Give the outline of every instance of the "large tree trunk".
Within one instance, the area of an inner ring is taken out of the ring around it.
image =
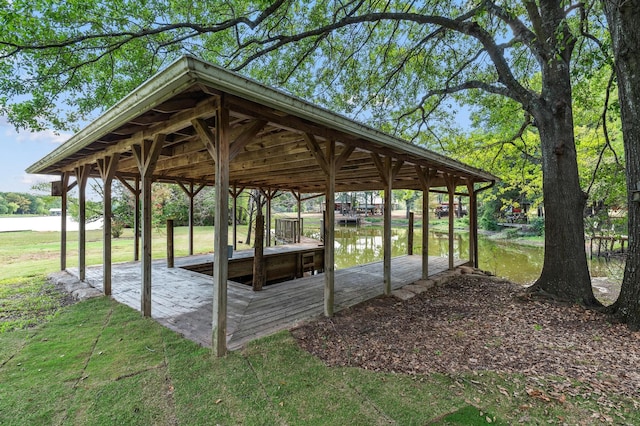
[[[543,89],[541,99],[529,108],[536,121],[539,130],[542,150],[543,190],[545,209],[545,246],[544,263],[541,275],[530,290],[561,300],[578,303],[588,306],[598,306],[600,302],[594,297],[586,258],[583,211],[586,200],[579,183],[574,135],[572,109],[572,94],[568,64],[557,60],[551,60],[543,68]]]
[[[640,12],[640,0],[602,0],[612,38],[621,111],[622,127],[626,161],[626,176],[628,192],[628,224],[629,246],[620,296],[611,310],[617,317],[628,324],[631,329],[636,330],[640,329],[640,203],[632,201],[632,191],[640,189],[640,124],[637,120],[640,114],[640,28],[637,23]]]

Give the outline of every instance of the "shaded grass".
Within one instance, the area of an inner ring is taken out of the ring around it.
[[[453,376],[380,373],[347,367],[327,367],[321,361],[300,349],[287,331],[254,342],[242,351],[232,353],[221,359],[213,358],[209,350],[185,339],[125,306],[104,297],[65,307],[47,323],[33,329],[0,333],[0,417],[2,425],[36,424],[189,424],[232,424],[255,425],[290,424],[328,425],[425,424],[486,424],[488,417],[493,424],[585,423],[599,410],[598,401],[567,398],[564,402],[538,400],[527,395],[524,377],[491,373],[471,373]],[[621,412],[622,420],[632,424],[640,420],[631,402],[626,401],[628,409]]]

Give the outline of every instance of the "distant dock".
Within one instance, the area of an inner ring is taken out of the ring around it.
[[[359,226],[362,222],[362,218],[359,216],[337,216],[335,220],[338,225],[353,226]]]

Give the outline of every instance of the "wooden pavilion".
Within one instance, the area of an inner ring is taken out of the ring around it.
[[[432,191],[449,194],[449,267],[453,269],[453,204],[455,195],[469,197],[470,241],[470,263],[477,266],[477,235],[476,194],[494,184],[496,179],[493,175],[414,145],[287,94],[193,57],[184,56],[148,80],[65,143],[27,169],[31,173],[60,175],[61,179],[53,188],[62,198],[61,270],[66,270],[66,196],[71,187],[78,186],[80,207],[79,278],[84,281],[86,275],[84,222],[87,178],[100,177],[104,184],[104,229],[103,290],[106,295],[111,295],[111,213],[111,183],[116,177],[141,200],[141,218],[135,222],[141,229],[141,312],[151,317],[152,262],[151,255],[151,191],[153,182],[177,183],[192,199],[204,186],[215,186],[216,199],[213,272],[212,347],[217,356],[226,353],[229,195],[235,200],[242,189],[259,188],[268,196],[278,190],[291,191],[299,202],[305,194],[326,194],[326,208],[324,258],[324,315],[331,316],[334,310],[334,235],[335,193],[345,191],[385,190],[383,282],[385,295],[391,293],[391,190],[411,189],[424,191],[423,217],[428,218],[428,192]],[[428,277],[428,219],[423,232],[422,277]],[[268,208],[266,224],[270,224]]]

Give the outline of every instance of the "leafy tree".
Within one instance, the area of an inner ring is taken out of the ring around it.
[[[23,194],[13,193],[7,193],[5,197],[8,203],[18,207],[11,213],[24,214],[29,214],[30,210],[31,201]]]
[[[626,177],[627,187],[632,190],[640,191],[640,126],[638,122],[638,105],[640,105],[640,30],[637,19],[640,15],[640,1],[602,0],[611,36],[618,87],[626,163]],[[628,225],[629,247],[620,297],[612,307],[612,312],[635,330],[640,329],[640,202],[633,200],[633,192],[628,193]]]
[[[532,289],[563,299],[597,306],[592,293],[585,255],[582,213],[585,201],[578,177],[572,103],[571,66],[576,47],[583,41],[584,22],[581,18],[588,12],[582,4],[566,5],[562,2],[542,0],[502,6],[490,1],[460,4],[443,3],[409,6],[363,2],[348,4],[325,2],[312,3],[303,8],[307,18],[266,29],[254,37],[254,51],[246,60],[261,58],[278,71],[276,77],[289,79],[291,74],[318,73],[317,78],[324,83],[341,80],[333,86],[337,92],[331,99],[348,110],[350,100],[344,100],[343,92],[352,92],[358,98],[354,105],[366,104],[374,121],[388,113],[389,103],[398,105],[401,120],[396,129],[406,135],[425,128],[431,111],[445,105],[445,99],[464,101],[460,94],[467,91],[487,102],[499,102],[505,98],[521,119],[524,128],[532,127],[539,139],[546,215],[545,261],[542,273]],[[266,56],[277,48],[279,57]],[[293,66],[284,65],[286,56]]]
[[[181,52],[188,52],[241,69],[268,83],[275,84],[354,116],[359,116],[384,130],[398,133],[435,148],[439,143],[438,131],[452,126],[451,112],[461,103],[486,104],[506,102],[514,111],[513,118],[538,137],[546,215],[546,245],[543,272],[533,288],[562,299],[595,305],[586,262],[582,213],[585,202],[579,179],[574,132],[572,85],[572,69],[586,69],[579,60],[584,52],[599,60],[598,50],[588,48],[592,4],[543,0],[501,4],[486,0],[467,2],[340,2],[329,0],[312,2],[289,0],[198,4],[176,0],[170,9],[161,1],[84,2],[57,4],[19,0],[8,3],[0,15],[5,28],[0,43],[3,60],[0,70],[3,110],[17,126],[36,128],[50,123],[62,129],[80,116],[109,105]],[[64,117],[55,103],[63,93],[76,106],[70,116]]]
[[[13,202],[8,202],[7,205],[7,209],[9,214],[13,214],[17,212],[18,211],[20,207],[17,203]]]
[[[0,193],[0,215],[3,215],[8,213],[9,211],[8,204],[5,198]]]
[[[412,210],[416,201],[420,197],[421,193],[419,191],[409,190],[395,190],[393,192],[395,197],[405,203],[406,210],[405,214],[406,218],[409,218],[409,214]]]

